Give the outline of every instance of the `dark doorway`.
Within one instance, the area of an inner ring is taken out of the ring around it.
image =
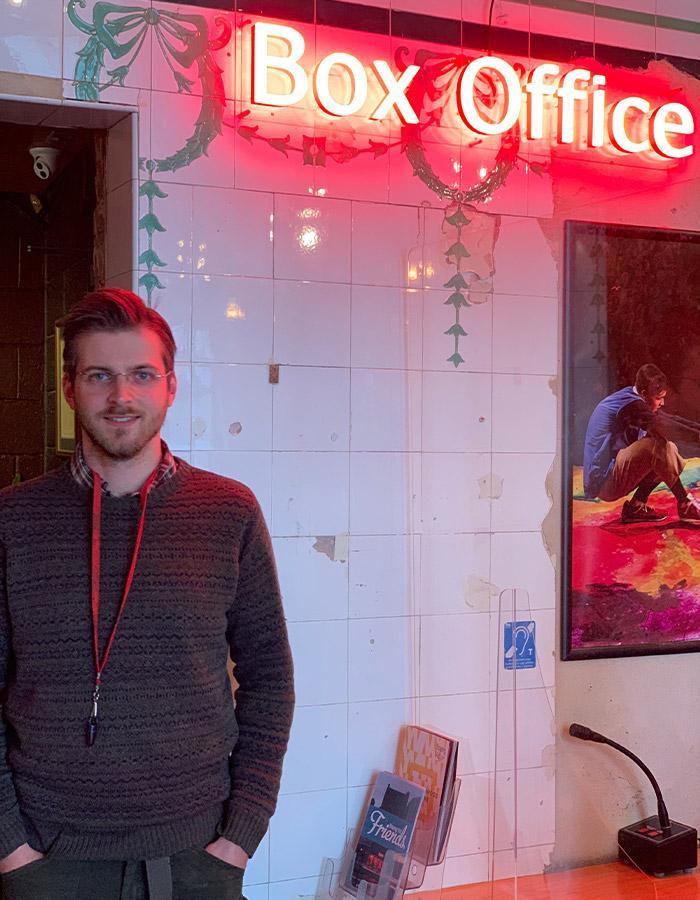
[[[59,464],[63,458],[56,453],[56,423],[57,383],[54,334],[55,324],[78,298],[95,286],[95,209],[99,206],[96,173],[97,160],[104,149],[105,132],[79,128],[43,128],[35,125],[0,122],[0,359],[0,487],[27,480]],[[44,146],[57,150],[46,162],[35,162],[29,149]]]

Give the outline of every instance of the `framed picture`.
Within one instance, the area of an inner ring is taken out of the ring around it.
[[[571,221],[566,223],[566,280],[563,349],[563,459],[562,658],[571,659],[700,651],[700,503],[693,497],[700,481],[700,233]]]
[[[75,449],[76,435],[76,426],[74,412],[65,400],[61,387],[63,371],[63,340],[62,329],[60,325],[55,325],[55,372],[56,394],[56,432],[55,441],[56,453],[60,455],[71,455]]]

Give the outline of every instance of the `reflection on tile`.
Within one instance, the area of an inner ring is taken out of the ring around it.
[[[350,380],[350,369],[284,366],[280,371],[280,379],[273,392],[273,445],[275,450],[314,450],[347,451],[349,446]]]
[[[455,308],[447,304],[450,289],[426,289],[424,297],[423,344],[423,369],[455,372],[454,363],[451,358],[455,351],[455,338],[446,332],[455,324]],[[491,371],[492,349],[491,344],[493,308],[491,293],[472,293],[473,305],[460,312],[460,323],[468,335],[459,338],[458,352],[465,361],[456,371]]]
[[[344,703],[347,699],[348,624],[345,619],[325,622],[288,622],[289,639],[295,664],[294,676],[297,707]],[[322,671],[323,677],[318,676]]]
[[[528,295],[557,298],[558,293],[558,274],[553,254],[553,249],[548,242],[538,220],[503,216],[495,249],[495,273],[493,281],[494,292],[521,295],[526,286]],[[522,274],[525,271],[529,273],[525,284]]]
[[[45,77],[60,78],[62,73],[61,46],[63,3],[59,0],[42,0],[41,4],[29,3],[19,5],[5,2],[0,19],[0,71],[18,73],[25,73]]]
[[[176,354],[178,361],[190,360],[191,356],[192,287],[192,276],[184,273],[177,274],[173,272],[164,271],[158,273],[158,280],[164,287],[154,287],[151,296],[151,307],[158,311],[167,321],[173,333],[177,349]],[[148,298],[146,287],[142,284],[139,288],[139,294],[146,303]]]
[[[193,299],[192,322],[193,358],[198,361],[268,364],[272,356],[272,337],[273,283],[271,279],[222,276],[195,275],[193,279]]]
[[[274,269],[277,278],[346,283],[350,281],[350,204],[345,201],[317,198],[301,198],[277,194],[275,198],[274,223],[275,248]]]
[[[416,209],[399,206],[388,206],[376,203],[355,202],[352,206],[352,272],[354,284],[381,285],[400,287],[420,287],[412,282],[409,271],[409,253],[418,244],[419,221]],[[377,235],[381,235],[381,240],[377,240]]]
[[[194,274],[223,274],[265,276],[272,276],[272,195],[253,191],[230,190],[220,187],[200,187],[193,191],[193,238]]]
[[[143,254],[149,247],[149,229],[152,233],[151,248],[165,267],[156,266],[154,272],[159,275],[161,271],[171,271],[180,274],[190,274],[192,270],[192,187],[170,184],[163,188],[157,187],[166,196],[153,198],[152,206],[146,193],[148,181],[142,178],[140,185],[139,208],[139,253]],[[160,228],[147,218],[151,214],[155,216]]]
[[[193,412],[192,424],[193,450],[270,450],[272,445],[272,387],[269,383],[267,366],[239,365],[193,365]]]
[[[350,288],[347,284],[291,281],[276,279],[274,283],[274,355],[277,362],[283,365],[302,365],[347,367],[350,363]]]

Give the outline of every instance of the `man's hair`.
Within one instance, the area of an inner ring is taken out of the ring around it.
[[[653,397],[668,389],[668,381],[666,375],[654,364],[649,363],[641,366],[637,372],[635,380],[635,387],[640,394],[644,392]]]
[[[157,334],[161,343],[165,369],[168,373],[173,369],[176,346],[170,327],[163,317],[153,309],[146,306],[139,296],[127,290],[116,288],[103,288],[86,295],[72,307],[62,321],[64,344],[63,357],[64,369],[71,381],[75,380],[77,361],[77,340],[81,335],[98,332],[114,332],[135,329],[141,327],[148,328]]]

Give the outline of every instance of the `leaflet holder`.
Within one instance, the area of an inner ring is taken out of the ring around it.
[[[355,853],[358,833],[358,828],[349,831],[344,850],[342,865],[335,885],[332,871],[328,872],[323,890],[319,892],[319,900],[329,898],[340,900],[353,897],[357,900],[401,900],[405,891],[420,888],[424,880],[426,869],[431,865],[439,865],[444,862],[462,781],[456,777],[451,797],[446,827],[439,857],[429,864],[412,859],[410,852],[404,858],[397,852],[395,865],[387,864],[386,855],[378,867],[374,867],[372,858],[358,861]],[[393,851],[386,851],[389,855]]]

